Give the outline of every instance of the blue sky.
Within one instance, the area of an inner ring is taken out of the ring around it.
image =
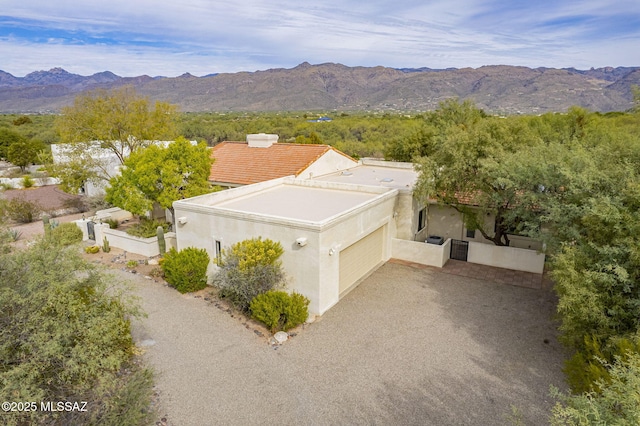
[[[534,67],[575,67],[581,69],[606,66],[640,66],[640,1],[636,0],[554,0],[395,0],[342,1],[330,0],[309,2],[282,0],[183,0],[179,2],[162,0],[57,0],[48,2],[28,0],[3,0],[0,10],[0,69],[19,77],[33,71],[61,67],[70,72],[86,75],[108,70],[122,76],[151,75],[177,76],[185,72],[198,75],[221,72],[253,71],[274,68],[291,68],[304,61],[314,64],[332,62],[355,66],[457,68],[504,64]]]

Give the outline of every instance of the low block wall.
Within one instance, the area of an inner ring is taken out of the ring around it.
[[[32,176],[33,183],[33,187],[39,187],[43,186],[56,185],[60,183],[60,180],[56,178],[46,177],[37,178]],[[24,178],[0,178],[0,184],[7,185],[11,187],[16,189],[23,188]]]
[[[543,274],[545,259],[545,254],[533,250],[511,247],[504,247],[487,244],[473,242],[469,242],[468,256],[467,261],[473,263],[515,270]]]
[[[441,268],[448,261],[450,253],[450,238],[442,245],[431,244],[394,238],[392,241],[392,258],[403,260],[407,261]]]
[[[108,224],[95,224],[96,245],[102,245],[104,236],[106,237],[111,247],[118,248],[128,252],[150,257],[159,256],[159,250],[157,237],[143,238],[132,236],[123,231],[115,229],[110,229]],[[177,247],[175,232],[169,232],[165,234],[166,250]]]

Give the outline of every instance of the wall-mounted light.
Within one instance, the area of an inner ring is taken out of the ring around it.
[[[296,238],[296,245],[300,247],[303,247],[307,245],[307,239],[306,237]]]
[[[181,225],[182,225],[186,224],[188,220],[187,221],[187,217],[182,216],[184,217],[179,217],[177,220],[177,222]]]
[[[334,248],[330,248],[328,254],[329,252],[329,256],[333,256],[335,254],[335,250]]]

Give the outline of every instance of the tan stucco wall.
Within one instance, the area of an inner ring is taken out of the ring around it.
[[[462,215],[454,209],[450,207],[431,204],[427,209],[428,213],[427,218],[427,236],[433,235],[441,237],[445,239],[451,238],[453,239],[462,240],[464,236],[464,229]]]
[[[416,214],[414,204],[415,202],[412,193],[409,191],[400,191],[396,199],[395,212],[394,211],[395,217],[396,229],[395,238],[398,238],[408,240],[413,240],[416,224]]]
[[[442,268],[450,258],[450,244],[451,240],[449,239],[442,245],[429,244],[422,242],[399,239],[392,239],[392,258],[432,266]]]

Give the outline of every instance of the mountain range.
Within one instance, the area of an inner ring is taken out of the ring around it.
[[[188,73],[176,77],[121,77],[108,71],[86,76],[70,73],[61,68],[32,72],[22,78],[0,70],[0,113],[57,112],[64,106],[72,104],[76,95],[87,90],[132,85],[139,94],[178,105],[182,111],[280,111],[333,110],[420,111],[435,109],[439,102],[448,98],[471,99],[481,108],[490,113],[503,114],[562,112],[575,105],[601,112],[628,110],[632,105],[632,85],[640,85],[640,67],[609,67],[586,70],[524,67],[503,65],[456,69],[365,67],[352,67],[331,63],[312,65],[306,62],[290,69],[271,69],[263,71],[210,74],[199,78]]]

